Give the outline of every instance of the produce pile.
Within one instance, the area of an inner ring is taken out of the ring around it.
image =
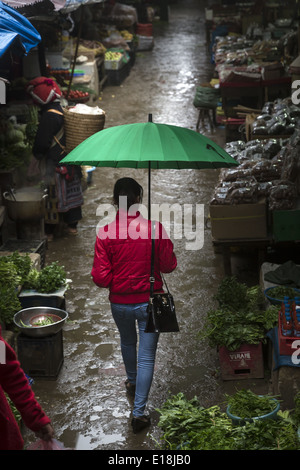
[[[260,286],[248,287],[244,283],[239,283],[235,277],[225,277],[217,291],[215,298],[218,302],[218,308],[212,309],[208,312],[206,317],[203,331],[199,334],[200,338],[207,338],[210,346],[215,347],[225,346],[229,350],[233,351],[239,348],[243,343],[252,344],[257,344],[264,341],[266,332],[278,324],[278,307],[274,306],[265,307],[265,301],[263,292]]]
[[[23,289],[32,289],[37,291],[41,293],[49,293],[53,292],[62,287],[66,285],[66,274],[63,267],[59,266],[58,262],[54,262],[47,266],[46,266],[40,271],[34,268],[31,269],[28,274],[23,285]]]
[[[285,286],[278,286],[271,288],[267,293],[271,298],[276,299],[283,301],[285,297],[288,297],[290,301],[291,301],[295,299],[295,297],[299,297],[298,293],[291,287]]]
[[[71,101],[77,101],[86,102],[89,100],[90,96],[89,92],[76,89],[75,90],[71,89],[68,93],[68,90],[63,90],[62,92],[64,97]]]
[[[197,397],[189,400],[182,393],[170,397],[158,411],[160,415],[158,426],[162,429],[161,448],[169,450],[299,450],[300,446],[297,434],[297,429],[299,425],[299,410],[295,409],[294,413],[278,411],[278,420],[268,419],[248,422],[241,426],[234,425],[227,415],[217,405],[206,408],[202,406]],[[240,396],[244,393],[250,395],[246,392],[240,391]],[[235,397],[230,397],[232,403]],[[253,401],[258,401],[256,396]],[[249,403],[249,409],[251,409],[251,403]]]
[[[245,419],[249,419],[255,417],[263,416],[268,414],[274,411],[277,405],[277,401],[274,400],[273,397],[265,396],[261,396],[257,395],[250,390],[241,390],[237,392],[233,396],[227,395],[227,401],[230,408],[230,412],[233,416]]]
[[[105,61],[117,61],[121,59],[123,55],[121,52],[115,51],[106,51],[105,54]]]
[[[298,192],[297,180],[298,170],[298,150],[300,139],[299,125],[300,119],[300,111],[298,107],[290,103],[290,98],[276,100],[271,103],[266,103],[261,115],[257,117],[253,127],[253,138],[247,142],[239,141],[228,142],[224,148],[240,165],[235,168],[221,170],[219,181],[210,204],[255,204],[265,199],[269,211],[276,210],[288,210],[296,208]],[[263,140],[256,138],[255,132],[270,137]],[[282,136],[282,141],[275,138],[275,133]],[[271,113],[276,109],[276,114]],[[265,130],[268,126],[269,131]]]
[[[66,285],[66,274],[63,268],[54,262],[39,271],[33,268],[31,260],[28,254],[21,254],[17,251],[10,255],[0,257],[0,323],[9,324],[13,323],[13,315],[22,308],[18,295],[21,288],[33,289],[42,293],[50,293]]]
[[[0,121],[0,170],[6,170],[19,167],[23,165],[28,165],[32,156],[32,151],[33,139],[36,133],[38,122],[37,108],[35,106],[31,106],[28,110],[27,124],[18,123],[16,117],[12,116],[6,121]]]

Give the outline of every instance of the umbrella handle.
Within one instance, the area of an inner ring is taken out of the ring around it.
[[[151,220],[151,161],[149,161],[148,166],[148,220]],[[148,122],[153,122],[152,119],[152,114],[149,114],[148,117]]]
[[[151,161],[149,161],[148,164],[148,220],[151,220]]]

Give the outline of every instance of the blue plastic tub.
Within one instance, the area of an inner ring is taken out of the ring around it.
[[[233,424],[239,425],[243,425],[247,422],[252,422],[256,420],[277,419],[277,414],[280,408],[280,404],[277,399],[273,398],[269,398],[275,401],[276,405],[276,406],[273,411],[265,415],[258,416],[250,418],[242,418],[231,414],[230,410],[230,406],[229,404],[226,410],[227,416],[232,420]]]
[[[276,305],[281,305],[281,303],[285,300],[283,299],[279,299],[272,296],[272,289],[279,286],[274,286],[266,289],[265,288],[264,294],[270,302],[271,304]],[[300,297],[300,290],[295,288],[291,288],[293,289],[295,293],[295,297]],[[294,300],[290,298],[289,300]]]

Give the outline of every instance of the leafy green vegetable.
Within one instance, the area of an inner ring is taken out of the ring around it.
[[[246,301],[247,289],[246,285],[237,281],[236,277],[232,276],[233,277],[225,277],[221,283],[215,296],[215,298],[219,303],[220,308],[228,308],[231,310],[238,311],[245,302]]]
[[[46,316],[40,319],[39,319],[32,323],[33,326],[45,326],[50,325],[55,323],[55,322],[51,317],[46,315]]]
[[[60,288],[65,285],[66,281],[66,274],[63,268],[56,262],[54,262],[49,265],[43,268],[39,275],[37,289],[39,292],[48,293],[52,292]]]
[[[245,418],[251,418],[265,415],[271,413],[276,408],[277,404],[273,397],[267,396],[261,396],[257,395],[250,390],[239,390],[233,396],[226,395],[228,405],[230,406],[230,413],[236,417]]]
[[[199,334],[200,338],[206,338],[211,347],[218,346],[224,346],[230,350],[235,350],[239,348],[242,343],[253,344],[257,344],[265,339],[265,333],[278,323],[278,309],[275,305],[264,309],[264,296],[261,288],[258,286],[248,288],[244,284],[240,284],[234,277],[230,278],[225,278],[220,285],[215,297],[219,304],[219,308],[209,310],[206,317],[203,330]]]
[[[57,262],[54,262],[49,265],[44,267],[40,272],[35,269],[31,269],[28,274],[23,285],[23,289],[33,289],[39,292],[44,293],[50,293],[62,287],[66,284],[66,274],[64,268],[60,266]]]
[[[165,402],[162,408],[157,410],[160,414],[159,425],[164,432],[163,439],[165,444],[165,448],[172,450],[180,449],[183,450],[195,450],[199,449],[206,450],[215,450],[230,449],[233,445],[233,440],[230,436],[232,425],[226,414],[221,412],[218,406],[207,408],[202,407],[196,397],[188,401],[182,393],[180,393]]]
[[[13,318],[14,314],[21,310],[21,305],[18,297],[16,288],[12,285],[10,286],[0,285],[0,322],[6,324],[10,324],[13,322]]]
[[[300,391],[298,391],[294,398],[295,407],[294,414],[293,418],[294,418],[295,423],[299,426],[300,426]]]
[[[32,289],[36,290],[38,288],[39,278],[39,272],[37,269],[33,268],[32,268],[27,275],[25,280],[23,284],[23,288],[26,289]]]
[[[277,286],[275,287],[270,289],[267,293],[270,297],[275,299],[284,300],[284,297],[288,297],[290,299],[294,299],[297,295],[294,290],[294,289],[290,287],[281,286]]]
[[[21,279],[21,283],[22,283],[28,274],[31,268],[32,263],[30,258],[28,254],[20,254],[20,253],[16,251],[10,255],[8,255],[4,257],[4,261],[8,261],[12,262],[15,266],[17,271],[18,277],[19,275]]]
[[[190,401],[181,393],[169,398],[158,411],[160,416],[158,425],[163,431],[161,448],[169,450],[295,450],[299,449],[299,443],[297,437],[297,426],[289,419],[282,417],[277,420],[259,420],[247,423],[243,426],[236,426],[218,406],[214,406],[207,408],[202,407],[196,396]]]

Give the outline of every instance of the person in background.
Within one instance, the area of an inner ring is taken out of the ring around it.
[[[32,98],[35,104],[39,105],[41,112],[39,124],[33,147],[33,155],[40,163],[41,176],[47,187],[48,191],[48,196],[46,203],[45,231],[49,241],[52,241],[55,229],[62,221],[67,225],[67,232],[71,235],[77,235],[77,225],[82,216],[81,207],[83,203],[83,196],[81,184],[81,166],[69,165],[60,166],[59,162],[66,156],[65,149],[64,116],[60,101],[62,93],[58,85],[54,80],[44,77],[38,77],[29,82],[26,89]]]
[[[50,419],[45,413],[35,398],[34,394],[30,386],[27,378],[18,361],[14,350],[2,337],[0,328],[0,345],[1,349],[0,364],[0,450],[22,450],[24,447],[24,441],[17,423],[7,399],[7,395],[19,412],[26,426],[35,433],[37,437],[45,441],[51,441],[54,436],[54,431]]]
[[[100,287],[109,288],[109,296],[112,314],[120,334],[122,356],[125,366],[127,377],[125,384],[127,392],[134,397],[132,424],[133,432],[136,433],[150,425],[150,418],[144,413],[153,377],[156,353],[159,335],[155,333],[144,333],[147,319],[147,307],[150,295],[151,248],[151,221],[143,218],[139,212],[133,209],[129,212],[133,205],[142,203],[143,188],[133,178],[121,178],[115,184],[113,197],[118,209],[115,221],[99,229],[96,240],[93,266],[91,273],[94,283]],[[159,235],[155,240],[155,280],[154,289],[157,293],[162,291],[162,284],[161,272],[166,273],[173,271],[178,264],[173,249],[173,244],[168,237],[161,223],[156,223]],[[120,204],[121,197],[125,198],[126,205]],[[137,321],[138,331],[135,326]]]

